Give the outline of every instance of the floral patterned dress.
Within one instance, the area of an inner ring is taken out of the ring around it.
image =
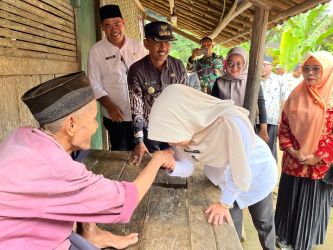
[[[297,140],[291,131],[288,120],[284,112],[283,111],[282,116],[281,123],[279,129],[279,133],[280,149],[284,151],[282,161],[282,172],[288,175],[299,177],[306,177],[312,179],[320,179],[324,176],[333,160],[333,132],[332,134],[333,126],[333,108],[326,110],[325,120],[325,124],[319,141],[317,150],[314,153],[315,156],[322,158],[317,164],[312,166],[308,165],[300,164],[299,161],[288,153],[287,148],[292,147],[297,150],[299,150],[300,146]]]
[[[331,197],[333,190],[333,186],[328,184],[321,180],[329,168],[333,160],[333,136],[332,132],[333,124],[333,109],[331,108],[326,110],[324,126],[320,137],[317,149],[313,154],[318,157],[323,158],[315,165],[310,165],[300,164],[298,160],[291,156],[286,149],[292,147],[297,150],[300,149],[300,145],[291,131],[288,120],[284,112],[282,116],[279,132],[280,147],[284,152],[282,162],[282,174],[280,180],[275,215],[275,222],[276,234],[279,239],[285,241],[292,246],[293,249],[311,250],[314,245],[323,244],[325,237],[330,213]],[[306,124],[301,125],[306,126]]]

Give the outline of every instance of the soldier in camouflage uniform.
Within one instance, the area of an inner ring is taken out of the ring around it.
[[[216,79],[222,75],[223,69],[223,57],[219,56],[212,52],[213,47],[213,43],[212,39],[208,37],[203,37],[200,41],[201,48],[197,48],[193,50],[192,54],[188,61],[187,69],[194,72],[197,72],[200,80],[201,86],[201,90],[206,93],[210,94],[213,86]],[[199,58],[198,57],[203,55],[203,57]]]

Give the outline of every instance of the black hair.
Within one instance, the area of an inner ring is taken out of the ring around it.
[[[204,37],[200,40],[200,44],[205,40],[210,40],[212,43],[213,41],[210,37],[206,36]]]

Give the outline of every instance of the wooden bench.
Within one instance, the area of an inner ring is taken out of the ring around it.
[[[164,249],[169,250],[185,250],[189,249],[198,250],[202,249],[209,250],[237,250],[242,248],[233,225],[225,223],[218,226],[214,226],[208,223],[204,211],[209,205],[218,200],[220,194],[220,190],[209,182],[209,180],[203,175],[202,166],[198,166],[192,176],[188,178],[170,177],[163,168],[160,170],[150,190],[145,196],[135,211],[129,224],[100,224],[99,226],[114,233],[123,235],[133,232],[139,232],[139,243],[127,248],[131,250],[160,250]],[[85,163],[88,169],[97,174],[102,174],[104,177],[115,180],[133,181],[139,173],[149,161],[149,157],[144,158],[140,166],[135,166],[127,163],[131,152],[109,151],[100,151],[96,150],[90,152]]]

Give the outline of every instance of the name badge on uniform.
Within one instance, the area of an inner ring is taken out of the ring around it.
[[[117,57],[114,55],[110,56],[109,56],[105,58],[107,60],[112,59]]]

